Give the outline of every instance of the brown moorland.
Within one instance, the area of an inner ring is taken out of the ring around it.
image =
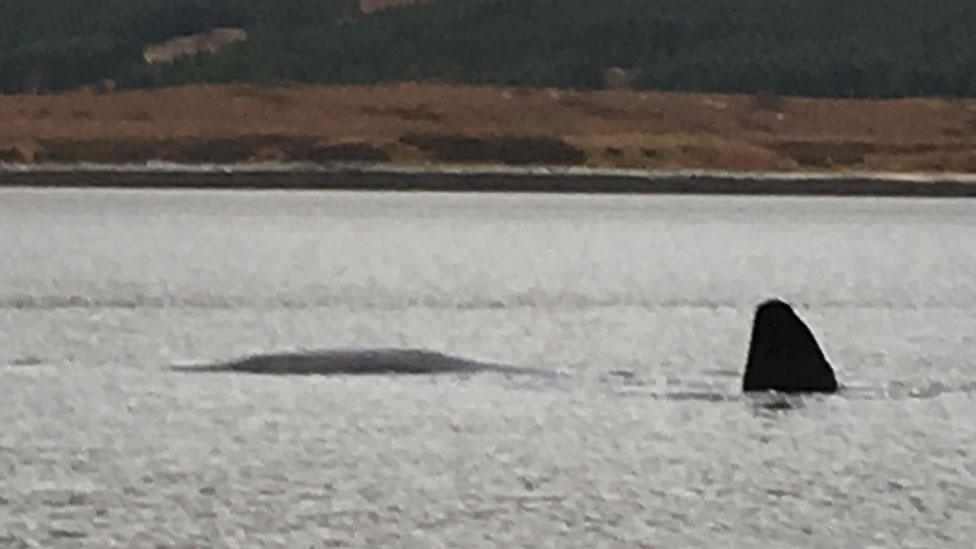
[[[771,96],[649,92],[632,90],[582,91],[461,86],[432,83],[406,83],[375,86],[249,85],[191,86],[97,94],[87,89],[44,96],[0,95],[0,162],[94,162],[125,163],[164,160],[179,162],[249,162],[278,161],[485,164],[549,164],[652,169],[803,170],[925,172],[976,172],[976,99],[837,100]]]

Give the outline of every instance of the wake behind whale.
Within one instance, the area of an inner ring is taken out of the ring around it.
[[[474,360],[421,349],[380,348],[376,349],[345,349],[302,352],[290,352],[254,355],[231,361],[201,366],[172,366],[174,370],[188,372],[227,372],[286,375],[468,374],[487,372],[555,377],[560,374],[553,371]],[[838,387],[833,371],[810,330],[787,303],[777,300],[760,303],[756,311],[742,387],[744,392],[771,391],[787,393],[818,392],[833,393]]]

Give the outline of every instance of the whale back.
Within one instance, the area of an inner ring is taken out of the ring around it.
[[[745,372],[743,378],[743,391],[765,391],[772,390],[789,393],[802,392],[836,392],[837,383],[833,370],[810,329],[784,301],[772,300],[762,303],[756,310]]]
[[[376,348],[372,349],[340,349],[304,352],[287,352],[253,355],[231,361],[208,365],[171,366],[172,370],[184,372],[228,372],[282,375],[349,375],[426,374],[496,372],[506,374],[528,374],[550,376],[556,373],[546,371],[467,359],[432,351],[416,349]]]

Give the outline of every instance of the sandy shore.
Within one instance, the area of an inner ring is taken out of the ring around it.
[[[655,171],[579,168],[454,167],[407,168],[389,165],[332,167],[309,165],[228,165],[84,166],[68,165],[12,166],[0,166],[0,187],[120,188],[199,189],[231,189],[378,190],[445,192],[508,192],[630,194],[732,194],[777,195],[964,197],[976,197],[976,176],[961,174],[918,175],[873,173],[672,171]]]

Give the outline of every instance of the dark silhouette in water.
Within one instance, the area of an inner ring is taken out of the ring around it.
[[[811,331],[787,303],[779,300],[771,300],[761,304],[756,310],[747,363],[743,379],[743,391],[766,391],[773,390],[786,393],[811,392],[833,393],[837,391],[838,386],[833,370],[824,355]]]
[[[482,373],[527,374],[554,377],[560,375],[552,371],[476,361],[426,350],[392,349],[348,349],[255,355],[217,364],[197,366],[173,366],[174,370],[186,372],[228,372],[287,375],[334,375]],[[743,391],[777,391],[787,393],[810,392],[835,392],[838,387],[833,371],[810,330],[786,303],[772,299],[757,307],[743,383]]]
[[[320,375],[416,374],[467,373],[493,372],[511,374],[556,375],[548,371],[470,360],[431,351],[406,349],[378,349],[356,350],[350,349],[307,352],[296,352],[250,356],[238,360],[206,366],[173,366],[174,370],[190,372],[233,372],[267,374]]]

